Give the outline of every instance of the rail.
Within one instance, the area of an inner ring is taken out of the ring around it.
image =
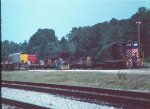
[[[1,98],[1,100],[2,104],[11,106],[15,106],[16,108],[14,109],[18,108],[25,109],[51,109],[49,108],[43,107],[31,104],[18,101],[8,99],[4,98]]]

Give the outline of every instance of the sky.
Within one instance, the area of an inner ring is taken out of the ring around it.
[[[1,0],[1,37],[2,41],[6,40],[13,41],[17,43],[22,43],[26,40],[27,42],[30,38],[39,28],[43,29],[47,28],[52,29],[55,31],[55,35],[57,36],[59,40],[64,36],[70,32],[73,27],[86,26],[91,26],[105,21],[109,21],[113,18],[115,18],[119,20],[123,19],[127,19],[129,18],[138,11],[138,8],[143,6],[149,9],[150,9],[150,0]]]

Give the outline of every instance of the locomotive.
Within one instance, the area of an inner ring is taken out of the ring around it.
[[[133,68],[134,66],[134,65],[133,61],[137,61],[136,62],[136,67],[142,67],[144,64],[144,53],[140,44],[137,43],[139,42],[133,41],[129,41],[127,42],[122,42],[114,43],[108,47],[108,52],[109,50],[108,54],[110,58],[110,59],[105,60],[105,64],[107,65],[104,65],[108,68],[121,68],[119,67],[128,68]],[[134,60],[133,59],[135,57],[137,58]]]

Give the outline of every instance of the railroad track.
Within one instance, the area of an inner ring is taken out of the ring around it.
[[[84,87],[72,86],[60,85],[54,84],[36,83],[27,82],[11,81],[6,81],[2,80],[2,87],[6,87],[18,89],[22,89],[34,91],[48,93],[61,95],[69,97],[67,96],[70,96],[76,98],[83,101],[89,102],[93,102],[99,104],[109,105],[117,107],[121,107],[124,109],[149,109],[150,105],[150,93],[133,92],[129,91],[115,90],[106,89],[94,88]]]
[[[15,109],[51,109],[49,108],[44,107],[31,104],[18,101],[8,99],[4,98],[1,98],[2,103],[5,105],[5,104],[11,106],[9,107],[14,106],[15,106]],[[14,109],[14,108],[13,107],[13,109]]]

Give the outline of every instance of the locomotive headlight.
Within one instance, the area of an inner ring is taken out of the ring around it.
[[[138,43],[134,43],[133,46],[138,46]]]

